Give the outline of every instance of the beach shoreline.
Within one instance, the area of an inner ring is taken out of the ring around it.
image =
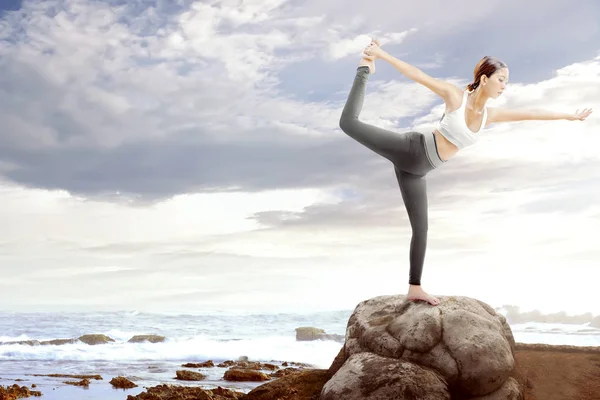
[[[522,387],[525,400],[561,400],[569,398],[581,400],[598,400],[600,391],[600,347],[582,346],[517,343],[515,353],[515,369],[512,375]],[[109,382],[115,376],[103,375],[101,380],[90,380],[89,387],[78,387],[62,383],[68,379],[31,376],[23,373],[20,377],[14,376],[12,380],[0,376],[0,384],[4,387],[16,384],[35,390],[42,392],[41,400],[59,400],[71,398],[86,400],[126,400],[129,395],[135,396],[152,387],[162,384],[210,389],[221,387],[247,394],[254,388],[262,385],[267,382],[244,382],[243,386],[238,382],[224,381],[179,381],[175,379],[164,379],[130,389],[116,389]],[[305,365],[300,371],[318,370]],[[284,378],[273,378],[269,382]],[[35,389],[30,387],[35,384]]]

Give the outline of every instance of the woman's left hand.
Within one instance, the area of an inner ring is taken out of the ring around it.
[[[592,113],[592,109],[591,108],[588,108],[584,109],[582,111],[576,110],[575,114],[572,115],[570,119],[571,121],[578,120],[582,121],[584,120]]]
[[[366,55],[375,57],[375,59],[381,58],[384,53],[385,55],[385,51],[380,48],[380,44],[379,40],[375,39],[372,39],[371,43],[365,48],[364,52]]]

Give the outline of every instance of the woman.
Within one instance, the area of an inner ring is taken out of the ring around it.
[[[392,56],[381,49],[379,41],[373,39],[370,45],[365,48],[363,57],[358,66],[356,76],[340,119],[340,127],[349,136],[392,162],[412,229],[410,248],[410,266],[408,299],[425,301],[433,305],[439,305],[439,300],[425,292],[421,286],[421,278],[426,249],[428,225],[428,208],[425,177],[428,172],[442,165],[463,148],[475,143],[484,127],[492,123],[528,120],[584,120],[593,110],[588,109],[570,114],[545,111],[514,110],[486,107],[487,100],[501,95],[509,79],[509,71],[506,64],[493,57],[484,57],[477,65],[474,71],[474,79],[465,91],[450,83],[433,78],[417,68]],[[397,133],[360,122],[359,116],[363,103],[366,84],[369,75],[375,72],[375,59],[385,60],[406,76],[430,89],[444,100],[446,106],[444,115],[434,131],[428,134],[416,132]]]

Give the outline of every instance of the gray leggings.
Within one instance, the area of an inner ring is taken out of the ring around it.
[[[410,264],[409,285],[420,285],[427,243],[428,219],[428,206],[425,174],[444,163],[437,151],[434,133],[424,134],[417,132],[411,132],[399,133],[387,130],[359,121],[359,114],[362,109],[369,70],[367,66],[359,66],[357,71],[355,79],[340,119],[340,128],[348,135],[363,145],[392,162],[412,229],[412,236],[410,246]]]

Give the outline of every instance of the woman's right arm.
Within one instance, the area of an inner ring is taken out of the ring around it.
[[[418,68],[395,57],[386,52],[382,52],[382,54],[378,57],[388,62],[408,78],[418,83],[423,85],[441,97],[448,104],[460,89],[454,85],[448,82],[434,78],[430,76]]]

